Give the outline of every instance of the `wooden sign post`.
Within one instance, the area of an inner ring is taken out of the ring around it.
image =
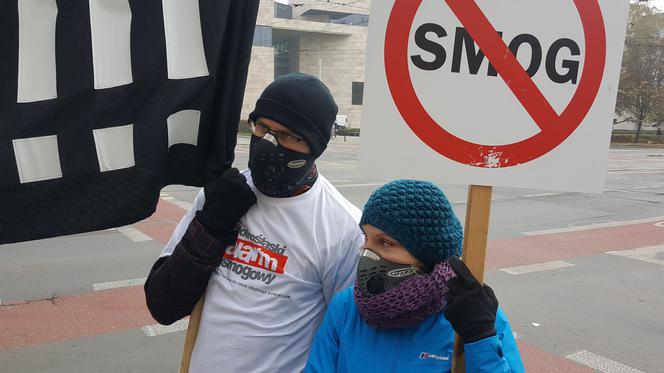
[[[189,322],[184,344],[179,373],[188,373],[194,346],[196,341],[200,324],[201,316],[205,297],[203,295],[199,300],[194,307],[190,316]]]
[[[471,272],[479,282],[483,282],[487,244],[492,192],[492,186],[470,185],[468,193],[462,259]],[[452,373],[461,373],[465,372],[465,364],[463,347],[463,343],[458,335],[456,335],[452,365]]]

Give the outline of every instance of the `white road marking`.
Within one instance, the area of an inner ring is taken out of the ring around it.
[[[551,196],[555,195],[559,195],[561,193],[543,193],[539,194],[525,195],[525,197],[529,198],[536,197]]]
[[[602,223],[588,225],[582,226],[575,226],[555,229],[524,232],[522,234],[529,236],[563,233],[581,231],[604,228],[615,227],[637,224],[645,223],[658,222],[664,220],[664,216],[657,217],[641,219],[618,222]]]
[[[664,227],[664,221],[660,222],[653,224],[658,227]]]
[[[161,199],[176,205],[188,211],[190,209],[191,209],[192,205],[191,203],[179,200],[166,193],[161,193],[160,195]]]
[[[533,323],[535,322],[531,323],[534,327],[538,327],[542,324],[537,323]]]
[[[141,328],[146,335],[152,337],[172,333],[183,331],[187,331],[189,319],[182,319],[170,325],[162,325],[158,324],[150,325]]]
[[[146,282],[146,278],[138,278],[134,279],[115,281],[111,282],[99,283],[93,284],[92,287],[94,291],[98,291],[111,289],[118,288],[128,287],[142,285]]]
[[[659,253],[664,253],[664,245],[659,245],[657,246],[652,246],[634,249],[630,250],[616,251],[612,251],[606,252],[606,254],[624,257],[630,259],[642,261],[654,264],[663,265],[664,267],[664,260],[656,258]]]
[[[646,373],[642,371],[606,358],[588,351],[583,350],[567,356],[566,358],[596,370],[603,373]]]
[[[624,175],[637,174],[658,174],[662,172],[661,170],[643,170],[639,171],[639,170],[634,171],[624,170],[611,170],[607,171],[607,174],[620,174]]]
[[[366,183],[364,184],[351,184],[339,185],[335,186],[338,188],[355,187],[361,187],[376,186],[380,186],[384,184],[382,183]]]
[[[153,239],[137,229],[130,226],[125,227],[121,227],[117,228],[117,231],[132,241],[137,242],[149,241]]]
[[[619,189],[604,189],[604,191],[620,192],[627,193],[643,193],[638,191],[649,189],[657,189],[661,187],[655,186],[643,186],[641,187],[634,187]]]
[[[551,270],[574,266],[573,264],[567,262],[561,261],[553,261],[547,262],[534,264],[530,265],[518,266],[506,268],[501,269],[501,271],[511,274],[515,275],[536,272]]]

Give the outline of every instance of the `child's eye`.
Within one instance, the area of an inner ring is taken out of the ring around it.
[[[381,240],[381,245],[385,247],[387,247],[392,246],[392,242],[385,240]]]

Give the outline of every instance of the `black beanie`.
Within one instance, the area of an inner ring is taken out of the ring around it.
[[[330,138],[332,127],[335,121],[338,108],[329,90],[320,80],[313,76],[301,73],[293,73],[279,77],[266,87],[257,101],[254,111],[248,117],[253,121],[258,118],[263,117],[276,121],[303,137],[309,143],[313,157],[319,157],[325,149]]]

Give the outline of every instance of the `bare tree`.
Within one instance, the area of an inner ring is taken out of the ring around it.
[[[630,13],[630,21],[628,25],[616,108],[616,112],[625,119],[621,121],[633,121],[638,126],[634,142],[638,142],[643,125],[661,120],[660,116],[664,110],[664,14],[655,12],[649,5],[640,2],[631,4]]]

